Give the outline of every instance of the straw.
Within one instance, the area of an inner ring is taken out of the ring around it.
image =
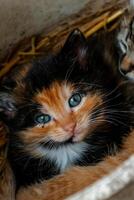
[[[24,63],[29,61],[29,56],[30,58],[33,57],[38,56],[43,54],[42,49],[42,48],[46,48],[46,52],[48,49],[49,51],[54,48],[56,49],[57,47],[60,43],[65,38],[66,32],[67,32],[65,27],[63,25],[63,29],[61,26],[57,28],[58,29],[47,34],[49,35],[42,38],[38,41],[36,45],[35,44],[36,38],[35,36],[31,38],[31,46],[29,51],[23,51],[20,49],[18,49],[17,53],[6,63],[4,65],[0,71],[0,78],[1,78],[5,75],[16,65],[20,63]],[[83,23],[83,18],[81,22],[79,19],[79,27],[84,33],[86,37],[89,37],[96,32],[103,28],[107,28],[105,27],[112,22],[114,22],[110,28],[109,27],[108,31],[112,31],[113,29],[117,27],[118,23],[118,19],[122,16],[125,10],[124,9],[120,9],[111,13],[111,11],[107,11],[99,16],[92,20],[90,20],[84,24]],[[72,22],[72,28],[76,28],[76,23],[78,27],[78,23]],[[57,46],[57,40],[59,39],[62,38],[62,40],[60,40]],[[58,34],[61,37],[59,38],[58,39]],[[54,47],[52,47],[52,43]],[[56,37],[57,35],[57,39]],[[63,39],[62,37],[63,35]]]

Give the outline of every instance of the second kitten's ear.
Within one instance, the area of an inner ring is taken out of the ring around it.
[[[0,116],[3,120],[4,118],[4,121],[8,121],[14,118],[15,115],[17,111],[14,99],[13,98],[10,94],[2,92],[1,94],[0,92]]]
[[[71,32],[71,33],[68,37],[61,51],[61,53],[65,55],[66,56],[70,56],[72,58],[76,58],[77,62],[78,61],[81,66],[82,67],[83,67],[87,64],[88,52],[88,46],[87,41],[85,37],[82,32],[78,29],[76,29]]]

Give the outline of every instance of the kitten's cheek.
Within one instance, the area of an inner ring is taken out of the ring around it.
[[[125,56],[122,61],[120,66],[121,70],[126,71],[126,72],[129,71],[129,68],[132,63],[132,60],[127,56]]]

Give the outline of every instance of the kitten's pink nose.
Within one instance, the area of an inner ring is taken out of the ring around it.
[[[64,130],[71,133],[75,133],[74,132],[76,125],[76,123],[74,122],[67,124],[64,126]]]

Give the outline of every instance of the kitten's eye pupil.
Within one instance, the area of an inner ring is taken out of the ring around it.
[[[80,103],[82,99],[82,95],[78,93],[74,94],[73,94],[69,100],[69,105],[70,107],[74,107],[80,104]]]
[[[44,124],[50,122],[51,120],[51,116],[47,114],[39,114],[41,115],[37,115],[35,118],[35,122],[40,124]]]

